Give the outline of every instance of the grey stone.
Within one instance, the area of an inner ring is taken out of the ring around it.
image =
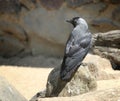
[[[105,17],[107,18],[103,18],[102,17],[95,19],[91,21],[91,25],[93,26],[101,32],[105,32],[111,30],[111,29],[116,30],[120,28],[120,23],[117,22],[112,20],[112,19]]]
[[[114,88],[102,90],[99,90],[87,93],[88,94],[83,94],[78,96],[72,97],[68,98],[70,97],[60,97],[46,98],[39,98],[36,100],[32,100],[35,101],[119,101],[120,99],[120,88],[118,87],[119,88]]]
[[[92,90],[95,90],[97,86],[96,81],[92,75],[91,74],[88,68],[89,68],[88,65],[84,66],[82,64],[75,74],[71,80],[71,81],[68,82],[60,80],[59,75],[60,70],[59,68],[55,68],[49,75],[46,88],[46,96],[50,96],[48,97],[53,96],[73,96],[81,94]]]
[[[19,0],[1,0],[0,3],[0,12],[6,12],[5,14],[1,14],[0,17],[0,35],[3,36],[10,35],[11,40],[15,38],[24,46],[26,52],[26,49],[34,55],[42,54],[52,56],[62,56],[64,52],[64,47],[72,28],[72,26],[66,23],[65,20],[77,16],[83,17],[88,23],[91,31],[94,32],[103,32],[115,29],[119,29],[120,28],[119,15],[119,4],[111,4],[111,2],[120,2],[117,0],[103,0],[104,2],[100,0],[65,0],[67,1],[61,0],[57,0],[59,1],[53,0]],[[14,11],[13,12],[19,12],[19,15],[13,14],[8,13]],[[68,7],[67,4],[72,6],[73,8]],[[14,38],[11,38],[11,36],[14,37]],[[73,7],[78,7],[76,8]]]
[[[14,56],[17,56],[15,55],[20,54],[23,50],[24,52],[25,47],[24,46],[20,41],[13,37],[9,36],[3,36],[1,37],[0,38],[0,55],[7,58]]]
[[[71,10],[65,7],[63,7],[58,10],[55,10],[49,11],[43,8],[38,8],[27,14],[23,17],[24,22],[23,24],[25,28],[27,31],[29,37],[31,41],[30,44],[30,46],[32,50],[33,55],[41,53],[43,54],[55,56],[59,56],[63,55],[64,45],[68,37],[69,33],[69,31],[72,26],[70,26],[67,22],[66,24],[66,19],[68,19],[74,16],[74,15],[78,16],[79,14],[77,12],[73,12],[73,10]]]
[[[19,0],[0,0],[0,13],[18,13],[21,9],[20,5]]]
[[[46,86],[46,90],[44,91],[39,92],[34,96],[32,97],[30,101],[35,101],[39,99],[40,98],[48,97],[61,96],[59,97],[65,96],[63,97],[72,96],[79,95],[87,92],[96,90],[97,86],[96,80],[95,80],[94,76],[91,76],[95,73],[92,72],[93,69],[91,70],[87,69],[90,67],[90,69],[92,64],[93,68],[96,66],[94,64],[90,63],[86,64],[82,64],[73,77],[69,82],[60,80],[59,75],[60,70],[60,66],[57,66],[59,67],[53,69],[50,73],[48,77],[47,83]],[[92,75],[90,74],[92,73]]]
[[[59,9],[62,5],[64,1],[65,0],[51,0],[53,1],[49,0],[40,0],[41,4],[46,8],[49,10],[54,9]]]
[[[113,69],[118,69],[119,71],[120,67],[120,57],[119,59],[120,55],[120,30],[114,30],[116,31],[111,31],[104,33],[99,33],[95,35],[94,35],[93,39],[95,40],[94,45],[93,51],[94,53],[106,58],[108,58],[110,60],[113,67]]]
[[[94,0],[66,0],[66,1],[68,5],[68,6],[73,7],[78,7],[85,4],[90,3]]]
[[[28,38],[27,34],[23,28],[19,25],[15,23],[12,23],[4,21],[0,21],[0,52],[1,50],[0,55],[6,57],[10,57],[18,55],[22,52],[25,51],[25,50],[28,45]]]
[[[28,37],[26,32],[25,31],[19,24],[12,22],[12,23],[8,21],[0,21],[0,30],[4,32],[6,33],[4,33],[0,33],[0,35],[4,36],[4,34],[7,33],[5,34],[10,34],[10,35],[15,37],[19,40],[24,41],[28,41]]]
[[[2,77],[0,77],[0,101],[27,101],[15,88],[8,83],[8,81],[7,81]]]
[[[119,6],[115,8],[112,13],[112,19],[120,23],[120,6]]]

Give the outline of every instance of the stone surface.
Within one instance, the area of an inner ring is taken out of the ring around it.
[[[96,35],[94,36],[96,36],[95,41],[96,39],[95,46],[104,46],[105,47],[106,46],[107,47],[120,48],[120,30],[113,30],[115,31],[111,31],[103,33],[99,33]]]
[[[78,96],[72,97],[68,98],[70,97],[61,97],[47,98],[40,98],[36,101],[119,101],[120,99],[120,88],[113,88],[104,90],[96,91],[95,91],[84,94]],[[35,101],[37,100],[32,100]]]
[[[65,19],[67,19],[69,14],[69,17],[73,17],[73,15],[78,15],[78,13],[77,12],[73,12],[73,10],[70,10],[65,7],[64,7],[58,10],[50,11],[45,10],[47,9],[41,8],[36,9],[25,16],[24,15],[23,21],[24,19],[24,25],[25,29],[29,31],[28,34],[31,41],[30,44],[32,51],[32,52],[34,55],[40,53],[48,55],[57,56],[63,55],[64,45],[68,37],[69,33],[70,26],[66,23]],[[64,17],[63,15],[64,13]]]
[[[90,3],[94,0],[66,0],[66,1],[68,5],[68,6],[73,7],[78,7],[88,3]]]
[[[101,57],[97,55],[94,55],[88,54],[84,60],[83,62],[85,63],[89,63],[87,62],[91,63],[89,65],[89,69],[92,75],[93,76],[97,79],[95,80],[109,80],[110,79],[119,78],[119,75],[118,77],[119,73],[118,71],[118,74],[116,70],[116,74],[112,74],[112,73],[108,71],[114,71],[112,68],[111,64],[109,60]]]
[[[26,97],[28,99],[32,98],[32,96],[33,96],[38,92],[45,90],[47,81],[47,78],[50,72],[53,68],[48,67],[52,64],[51,58],[47,57],[41,58],[41,54],[40,56],[28,56],[18,60],[18,58],[8,58],[7,61],[11,63],[15,63],[15,66],[8,66],[4,65],[0,66],[0,75],[4,76],[14,87],[18,89],[20,93]],[[85,63],[90,62],[90,64],[89,68],[92,75],[96,78],[97,82],[97,90],[101,91],[102,90],[103,92],[109,89],[113,88],[119,89],[120,87],[120,71],[114,70],[113,70],[109,61],[110,60],[108,60],[97,55],[92,55],[88,54],[85,59],[84,61]],[[75,96],[73,97],[67,97],[67,100],[65,96],[64,99],[61,97],[59,97],[55,98],[57,101],[61,100],[68,101],[72,99],[74,101],[74,100],[76,101],[76,97]],[[53,60],[57,60],[52,62],[56,62],[55,66],[60,63],[60,60],[56,59]],[[44,65],[44,63],[49,64],[45,67],[41,66],[43,62]],[[78,100],[83,99],[83,98],[79,97],[83,95],[82,93],[82,95],[78,95]],[[44,97],[45,94],[41,92],[41,93],[37,95],[40,95]],[[109,100],[108,95],[105,99],[107,101]],[[53,97],[48,99],[50,100],[54,100],[54,96]],[[91,101],[91,97],[90,99],[91,93],[89,97],[86,97]],[[35,66],[40,63],[39,68]],[[96,94],[98,94],[98,91],[95,91]],[[42,100],[46,100],[46,98],[43,99],[39,98]],[[2,62],[1,58],[0,57],[0,62]],[[21,66],[17,66],[17,64],[18,62],[18,65],[22,65]],[[101,96],[103,96],[102,94],[99,99],[101,99]],[[28,65],[23,65],[26,64]],[[95,100],[98,101],[100,100]],[[51,64],[50,62],[51,60]],[[87,94],[86,92],[85,94]],[[114,101],[113,99],[112,101]],[[117,101],[116,99],[115,101]],[[36,62],[36,65],[35,64]],[[93,95],[94,97],[94,94]]]
[[[41,4],[46,8],[50,10],[51,9],[59,9],[62,5],[64,1],[65,0],[51,0],[53,1],[49,0],[40,0]]]
[[[19,55],[23,52],[25,51],[28,46],[28,37],[26,33],[23,28],[18,25],[19,24],[13,23],[12,23],[4,21],[0,21],[0,37],[1,35],[0,40],[0,55],[4,57],[8,57],[6,58],[14,56]]]
[[[115,29],[120,29],[120,23],[119,19],[120,19],[119,13],[120,5],[118,0],[88,0],[51,0],[0,0],[0,30],[1,28],[0,33],[4,33],[4,37],[1,37],[2,41],[5,38],[9,31],[9,37],[10,40],[18,40],[19,44],[21,49],[22,45],[25,49],[22,51],[26,53],[26,49],[27,47],[28,52],[32,54],[33,55],[43,54],[51,56],[62,56],[63,54],[65,43],[72,28],[72,26],[66,23],[65,22],[66,19],[69,19],[75,16],[79,16],[84,18],[88,22],[91,32],[103,32]],[[15,49],[10,51],[16,54],[11,54],[9,55],[10,52],[5,55],[8,57],[11,57],[17,55],[19,55],[18,49],[14,47]],[[5,52],[1,52],[1,56],[4,56]],[[6,48],[5,51],[8,52],[9,48]],[[10,47],[12,46],[8,44],[8,46],[6,47]],[[11,33],[14,35],[10,35]],[[10,38],[13,37],[15,38]],[[27,36],[27,41],[26,39]],[[1,48],[4,46],[0,47]]]
[[[12,86],[2,77],[0,77],[0,101],[27,101],[16,89]]]
[[[59,73],[60,69],[58,68],[56,68],[49,74],[46,88],[46,96],[72,96],[81,94],[89,91],[97,89],[96,88],[96,84],[95,77],[97,81],[98,80],[104,80],[102,79],[106,80],[115,78],[119,75],[110,74],[112,73],[107,72],[107,70],[111,70],[112,72],[112,68],[110,63],[109,60],[102,58],[100,56],[88,54],[86,58],[84,59],[83,63],[75,74],[70,82],[65,82],[60,80],[59,77]]]
[[[72,81],[67,82],[60,80],[59,75],[60,70],[60,66],[56,68],[51,71],[48,77],[48,80],[46,86],[46,90],[42,92],[37,93],[30,101],[34,101],[38,99],[40,97],[46,97],[61,96],[73,96],[85,93],[90,91],[94,91],[97,87],[97,84],[95,79],[91,74],[91,73],[88,68],[89,68],[89,64],[88,66],[89,63],[85,65],[81,65],[80,67],[75,74],[71,80]]]
[[[0,0],[0,13],[18,13],[21,9],[20,5],[19,0]]]
[[[73,96],[77,95],[93,90],[95,90],[97,86],[96,87],[96,82],[94,78],[90,73],[88,68],[90,67],[86,66],[82,66],[81,64],[81,66],[75,74],[73,78],[72,78],[70,82],[61,81],[59,78],[59,70],[60,72],[59,68],[55,68],[50,74],[48,78],[46,89],[46,96],[50,97],[51,96]]]
[[[94,46],[93,51],[94,53],[106,58],[108,58],[110,60],[113,67],[113,69],[118,70],[120,69],[120,57],[119,59],[120,55],[120,30],[115,30],[117,31],[111,31],[104,33],[99,33],[95,35],[94,36],[93,38],[95,42],[94,41],[95,48]]]

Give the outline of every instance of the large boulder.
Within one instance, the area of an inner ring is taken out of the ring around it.
[[[47,85],[46,86],[46,90],[38,92],[30,101],[35,101],[42,97],[60,96],[70,96],[79,95],[86,92],[95,90],[97,86],[98,90],[99,89],[97,85],[96,86],[96,81],[105,80],[107,80],[120,79],[120,72],[118,71],[114,71],[112,68],[109,60],[101,57],[97,55],[88,54],[84,60],[82,65],[80,66],[78,70],[73,77],[70,82],[64,82],[59,79],[59,77],[60,67],[56,68],[52,70],[48,77]]]
[[[0,37],[1,35],[0,40],[0,55],[4,57],[8,57],[6,58],[14,56],[19,55],[22,53],[23,53],[27,50],[28,46],[28,37],[25,31],[19,24],[5,21],[0,21]]]
[[[118,0],[87,0],[51,0],[19,0],[0,0],[0,36],[2,33],[2,38],[1,36],[0,40],[5,40],[5,44],[1,42],[0,48],[1,50],[2,48],[0,56],[10,57],[18,55],[24,52],[27,53],[32,53],[32,55],[42,54],[54,56],[62,56],[63,54],[65,43],[72,28],[72,26],[65,23],[65,20],[71,18],[75,16],[80,16],[86,19],[92,32],[104,32],[109,30],[118,29],[120,28],[120,18],[119,14],[120,10],[119,4],[120,5]],[[24,41],[20,39],[25,37],[27,36],[27,40]],[[8,23],[7,26],[4,24]]]
[[[72,97],[60,97],[46,98],[38,98],[37,101],[119,101],[120,99],[120,88],[113,88],[104,90],[96,91],[95,91],[84,94],[78,96]],[[32,100],[35,101],[37,100]]]
[[[15,88],[8,83],[8,81],[7,81],[2,77],[0,77],[0,101],[27,101]]]
[[[18,13],[21,9],[19,0],[0,0],[0,14],[3,13],[7,13],[5,14],[9,13],[7,14],[14,13]]]
[[[40,97],[46,97],[61,96],[61,97],[64,96],[64,97],[67,96],[73,96],[85,93],[87,92],[96,90],[97,86],[96,80],[95,79],[93,75],[92,77],[90,70],[88,69],[89,67],[90,66],[95,64],[87,63],[89,64],[82,64],[75,74],[69,82],[65,81],[62,81],[59,76],[60,70],[60,66],[53,69],[50,73],[48,77],[47,83],[46,86],[46,90],[42,92],[38,92],[35,96],[34,95],[30,101],[35,101]]]
[[[46,96],[50,97],[51,96],[73,96],[77,95],[93,90],[95,90],[97,86],[95,78],[92,76],[88,68],[89,68],[87,64],[85,65],[81,65],[79,69],[77,71],[73,77],[70,82],[66,82],[59,79],[60,68],[56,68],[49,74],[46,88]]]
[[[114,78],[119,79],[120,72],[118,71],[114,71],[112,68],[111,64],[109,60],[97,55],[88,54],[84,60],[83,62],[86,63],[92,63],[87,65],[89,65],[89,69],[91,73],[96,79],[97,80],[107,80],[114,79],[116,79]]]
[[[119,1],[117,0],[64,0],[52,0],[54,1],[48,0],[0,0],[0,36],[2,33],[2,37],[0,39],[0,46],[1,56],[10,57],[25,53],[32,53],[32,55],[43,54],[55,56],[62,56],[63,54],[65,43],[71,30],[71,25],[67,25],[65,22],[66,19],[69,19],[75,16],[80,16],[86,19],[89,25],[92,32],[97,32],[99,31],[104,32],[109,30],[118,29],[120,28],[120,23],[119,25],[120,19],[120,12]],[[26,36],[28,40],[23,40],[25,39]],[[7,27],[6,25],[7,22]],[[4,39],[4,44],[3,42]]]
[[[93,53],[97,54],[101,56],[109,59],[112,65],[113,69],[118,70],[120,70],[120,30],[114,30],[116,31],[111,31],[104,33],[98,33],[93,36],[94,44]]]

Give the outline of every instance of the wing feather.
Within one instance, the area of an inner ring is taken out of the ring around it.
[[[60,75],[62,79],[69,79],[74,71],[78,68],[84,58],[88,52],[90,47],[91,41],[91,34],[87,34],[89,35],[83,37],[79,39],[77,43],[75,45],[75,41],[76,41],[72,35],[70,36],[67,42],[66,46],[65,53],[61,69]]]

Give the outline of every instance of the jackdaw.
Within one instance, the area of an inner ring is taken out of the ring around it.
[[[89,50],[90,49],[92,36],[88,29],[88,25],[86,21],[83,18],[79,17],[74,17],[73,19],[69,20],[66,21],[70,23],[74,26],[74,28],[71,33],[67,41],[65,50],[64,55],[63,61],[61,66],[60,75],[61,80],[65,81],[69,81],[75,73],[78,68],[81,64],[83,60],[87,54]]]

